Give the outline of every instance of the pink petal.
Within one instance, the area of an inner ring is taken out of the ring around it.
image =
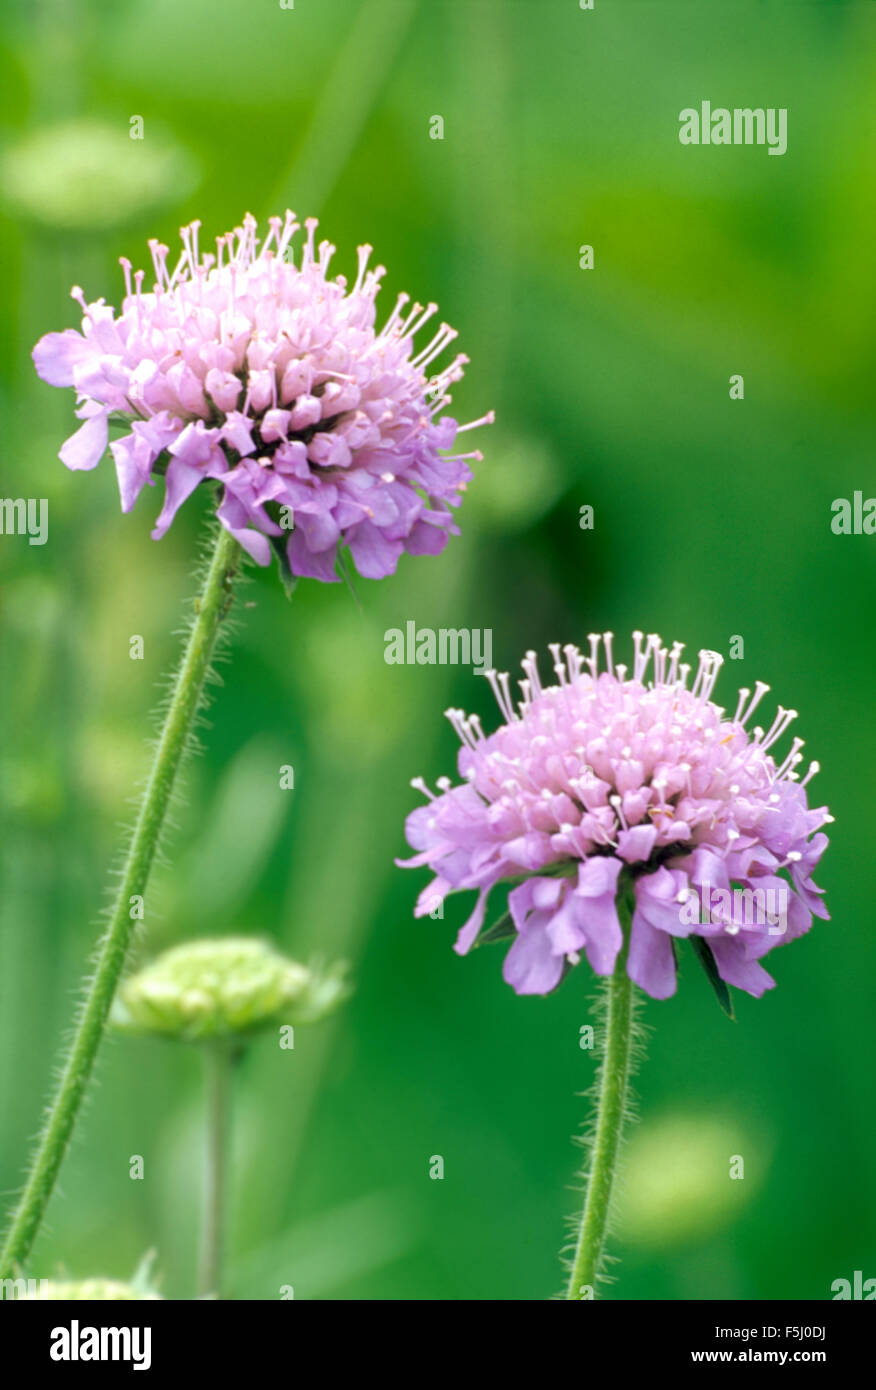
[[[177,458],[172,458],[168,466],[165,481],[166,488],[164,505],[151,534],[153,539],[158,540],[166,533],[178,509],[204,478],[204,474],[200,468],[188,464]]]
[[[70,470],[89,470],[96,467],[106,450],[108,441],[107,411],[100,411],[81,426],[64,444],[59,452],[60,458]]]
[[[671,937],[649,925],[637,908],[633,917],[627,968],[628,976],[654,999],[664,999],[672,996],[677,988],[676,971]]]
[[[74,385],[73,371],[76,365],[93,352],[81,334],[73,329],[47,334],[38,341],[32,352],[32,358],[37,372],[42,380],[53,386],[65,387]]]
[[[562,976],[564,964],[564,956],[552,954],[550,939],[545,931],[535,930],[522,932],[514,942],[505,959],[503,966],[503,978],[520,995],[543,995],[555,988]]]

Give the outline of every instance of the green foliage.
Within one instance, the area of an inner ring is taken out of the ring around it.
[[[720,1007],[729,1019],[735,1019],[732,998],[728,987],[719,974],[713,953],[708,943],[701,935],[691,935],[688,939],[701,965]]]

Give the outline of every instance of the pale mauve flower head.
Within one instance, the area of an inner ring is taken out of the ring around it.
[[[325,241],[315,245],[316,219],[307,220],[297,262],[291,249],[301,226],[289,212],[269,220],[269,231],[260,244],[256,221],[249,213],[235,231],[217,238],[215,253],[201,254],[198,221],[181,230],[182,254],[171,269],[166,245],[151,241],[154,286],[144,289],[145,274],[122,258],[126,292],[118,313],[101,299],[88,304],[78,286],[71,292],[83,310],[82,329],[47,334],[33,349],[37,373],[50,385],[76,388],[81,426],[60,449],[61,460],[72,470],[94,469],[106,451],[111,423],[128,431],[111,443],[124,512],[132,508],[143,488],[164,476],[164,503],[152,536],[162,538],[183,501],[206,479],[221,485],[220,522],[262,566],[275,550],[292,575],[335,581],[339,545],[348,546],[360,574],[374,579],[393,573],[402,552],[436,554],[458,530],[453,516],[479,453],[456,451],[456,437],[493,416],[461,426],[443,412],[467,360],[461,353],[433,372],[432,366],[457,335],[444,323],[417,347],[414,340],[437,311],[400,295],[381,327],[376,326],[376,301],[384,267],[369,268],[371,247],[360,246],[355,282],[327,274],[335,248]]]
[[[450,892],[477,890],[476,908],[460,932],[455,950],[464,955],[480,936],[491,892],[507,884],[509,919],[501,934],[515,937],[504,966],[505,979],[520,994],[547,994],[584,955],[596,974],[611,974],[624,941],[616,904],[623,893],[633,909],[626,971],[655,999],[676,991],[675,939],[700,937],[720,979],[758,997],[775,983],[759,961],[773,947],[807,932],[813,916],[828,917],[812,874],[828,842],[820,828],[832,819],[824,808],[809,809],[806,787],[818,764],[798,781],[802,741],[796,737],[784,755],[771,753],[797,714],[780,706],[770,728],[747,728],[768,686],[742,690],[732,718],[711,697],[723,658],[702,650],[694,677],[678,643],[667,649],[658,636],[636,632],[633,670],[614,662],[612,633],[591,636],[586,658],[573,646],[551,645],[557,684],[543,686],[533,652],[523,662],[522,698],[515,706],[508,676],[487,672],[505,722],[486,736],[478,717],[447,711],[462,743],[458,764],[462,785],[441,779],[435,796],[419,778],[414,783],[429,799],[407,820],[407,839],[417,853],[407,866],[427,866],[437,875],[419,897],[417,916],[433,912]]]

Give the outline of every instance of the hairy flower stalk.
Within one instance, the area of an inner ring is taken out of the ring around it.
[[[171,270],[167,245],[150,241],[155,281],[147,292],[144,272],[121,257],[126,291],[118,315],[102,298],[89,304],[78,286],[71,292],[82,308],[82,328],[44,335],[32,352],[37,373],[50,385],[75,388],[80,426],[59,451],[70,470],[93,470],[106,452],[111,425],[128,431],[111,443],[124,512],[130,510],[144,487],[164,478],[164,502],[152,536],[161,539],[182,503],[202,484],[217,491],[219,529],[209,570],[170,701],[113,907],[48,1118],[0,1258],[0,1276],[7,1275],[30,1249],[63,1162],[133,934],[130,899],[143,894],[181,759],[195,718],[242,548],[261,566],[276,554],[287,586],[301,575],[334,582],[345,545],[362,575],[376,579],[394,572],[401,553],[436,554],[457,529],[451,509],[459,505],[478,452],[451,453],[457,434],[493,419],[491,414],[461,427],[443,412],[467,359],[460,354],[433,375],[429,368],[457,335],[445,324],[419,349],[413,340],[438,306],[412,305],[403,293],[379,330],[374,307],[384,267],[369,268],[371,247],[360,246],[355,283],[327,275],[335,247],[315,241],[316,220],[309,218],[297,265],[292,251],[300,223],[289,213],[270,219],[262,242],[253,216],[216,241],[216,253],[200,254],[198,220],[181,229],[182,253]]]
[[[88,982],[73,1037],[23,1191],[11,1220],[0,1260],[0,1278],[9,1276],[27,1257],[49,1201],[81,1107],[137,920],[131,913],[131,899],[144,895],[178,772],[201,703],[220,628],[231,607],[233,582],[241,560],[241,548],[228,532],[218,527],[214,548],[169,701],[106,928],[99,945],[94,972]]]
[[[519,995],[549,994],[585,956],[594,972],[609,979],[608,1033],[587,1196],[569,1287],[592,1284],[599,1267],[629,1070],[631,981],[656,1000],[673,995],[677,981],[676,943],[687,938],[726,1008],[731,985],[759,998],[775,982],[759,962],[770,950],[807,932],[814,916],[829,916],[812,875],[827,844],[828,811],[808,806],[806,788],[819,764],[799,780],[802,740],[796,737],[784,757],[771,752],[797,715],[781,707],[769,728],[746,729],[769,686],[742,690],[732,718],[711,699],[723,658],[701,650],[695,673],[682,659],[683,646],[635,632],[633,670],[614,661],[612,633],[590,635],[588,657],[572,645],[551,647],[557,684],[544,687],[533,652],[523,661],[522,699],[514,705],[508,675],[486,672],[505,722],[487,736],[478,717],[447,711],[461,741],[459,786],[442,777],[435,796],[420,778],[413,783],[429,800],[407,820],[407,839],[417,853],[407,867],[428,866],[436,875],[417,900],[417,916],[431,912],[449,893],[476,890],[476,906],[459,933],[455,950],[463,955],[480,942],[513,938],[504,966],[505,979]],[[507,911],[483,931],[489,897],[507,887]]]
[[[604,1036],[603,1053],[595,1090],[596,1107],[590,1135],[584,1140],[588,1159],[582,1174],[585,1196],[570,1263],[566,1299],[578,1301],[593,1298],[602,1266],[605,1239],[610,1215],[616,1165],[621,1144],[624,1122],[629,1110],[629,1085],[636,1042],[634,1032],[635,1002],[633,985],[627,973],[625,955],[623,950],[618,957],[614,972],[605,982],[604,1021],[601,1031]]]
[[[199,1261],[199,1295],[221,1298],[225,1232],[225,1214],[230,1118],[232,1068],[234,1057],[226,1045],[220,1043],[206,1046],[203,1050],[206,1108],[205,1145],[205,1174],[202,1231]]]

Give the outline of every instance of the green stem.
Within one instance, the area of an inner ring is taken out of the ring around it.
[[[0,1278],[12,1277],[13,1270],[27,1258],[55,1185],[85,1093],[139,913],[132,916],[132,899],[143,896],[179,769],[201,702],[220,626],[232,603],[232,583],[242,557],[238,543],[220,526],[217,533],[200,599],[195,601],[195,614],[172,690],[108,924],[100,942],[95,970],[88,982],[73,1037],[23,1191],[13,1215],[0,1259]]]
[[[231,1056],[227,1047],[221,1044],[204,1047],[206,1107],[206,1140],[204,1201],[199,1276],[199,1292],[202,1297],[221,1298],[228,1135],[229,1129],[229,1100],[231,1069]]]
[[[604,1054],[597,1084],[597,1112],[589,1160],[585,1198],[572,1261],[566,1300],[592,1299],[600,1272],[622,1129],[627,1109],[633,1050],[634,1014],[633,985],[626,972],[627,945],[619,953],[613,974],[605,980]]]

